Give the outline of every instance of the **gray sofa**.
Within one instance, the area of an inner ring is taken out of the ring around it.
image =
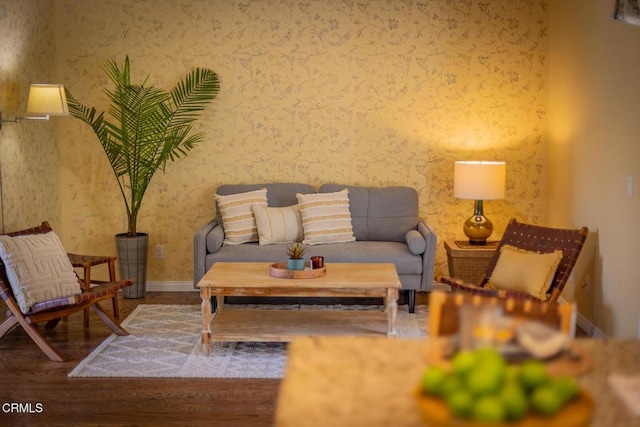
[[[434,257],[436,249],[436,235],[432,228],[418,217],[418,195],[414,188],[406,187],[363,187],[334,184],[324,184],[318,189],[319,193],[331,193],[347,188],[349,192],[349,203],[356,242],[326,244],[308,246],[306,256],[323,255],[326,263],[349,262],[393,262],[399,275],[403,291],[408,291],[409,312],[414,312],[416,291],[427,291],[431,289],[433,280]],[[280,244],[270,245],[260,245],[256,242],[232,246],[222,245],[224,234],[219,210],[217,217],[197,231],[194,237],[194,287],[215,262],[280,262],[286,259],[286,246]],[[273,207],[283,207],[297,204],[296,193],[308,194],[317,192],[311,185],[292,183],[269,183],[265,184],[253,184],[221,185],[217,190],[218,195],[227,195],[267,188],[268,206]]]

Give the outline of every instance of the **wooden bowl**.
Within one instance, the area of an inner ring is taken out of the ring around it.
[[[585,391],[580,391],[577,397],[567,404],[552,417],[545,417],[531,413],[516,422],[492,423],[484,423],[471,420],[462,420],[453,417],[445,402],[440,398],[425,395],[418,388],[416,395],[422,418],[426,425],[436,427],[537,427],[541,426],[548,427],[575,427],[588,426],[592,415],[594,404],[593,399]]]

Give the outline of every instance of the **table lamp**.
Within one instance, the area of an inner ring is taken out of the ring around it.
[[[473,215],[466,220],[463,226],[464,233],[468,238],[471,245],[484,245],[493,231],[493,223],[483,214],[483,200],[491,200],[504,198],[505,192],[505,186],[506,166],[504,162],[475,161],[456,161],[454,168],[454,197],[464,199],[475,200],[474,211]]]

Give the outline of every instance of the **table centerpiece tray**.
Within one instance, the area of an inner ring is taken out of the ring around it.
[[[271,264],[269,268],[269,272],[272,277],[292,279],[309,279],[321,277],[326,275],[326,268],[325,266],[314,269],[312,269],[310,263],[306,261],[304,270],[289,270],[287,261],[278,263]]]

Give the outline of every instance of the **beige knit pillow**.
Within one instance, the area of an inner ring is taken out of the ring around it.
[[[0,236],[0,256],[5,266],[8,279],[16,300],[22,312],[27,313],[34,304],[58,298],[79,294],[81,290],[76,274],[60,241],[55,233],[52,231],[45,234],[24,235],[12,237],[4,235]]]
[[[526,251],[509,245],[503,245],[495,268],[487,284],[487,288],[494,289],[512,291],[529,294],[543,301],[547,299],[547,293],[556,270],[563,256],[562,251],[558,250],[551,253],[542,253]]]
[[[269,207],[253,205],[253,211],[256,221],[260,245],[265,245],[281,243],[300,242],[303,238],[303,230],[300,212],[300,206],[296,205],[284,207]]]
[[[258,241],[258,235],[257,228],[252,206],[267,206],[267,188],[248,192],[229,195],[217,195],[215,196],[222,219],[224,232],[224,245],[237,245],[239,244]]]
[[[299,203],[301,207],[301,215],[304,232],[304,238],[303,243],[307,245],[314,245],[330,243],[338,243],[355,241],[352,225],[351,213],[349,207],[348,189],[334,193],[296,194]]]

